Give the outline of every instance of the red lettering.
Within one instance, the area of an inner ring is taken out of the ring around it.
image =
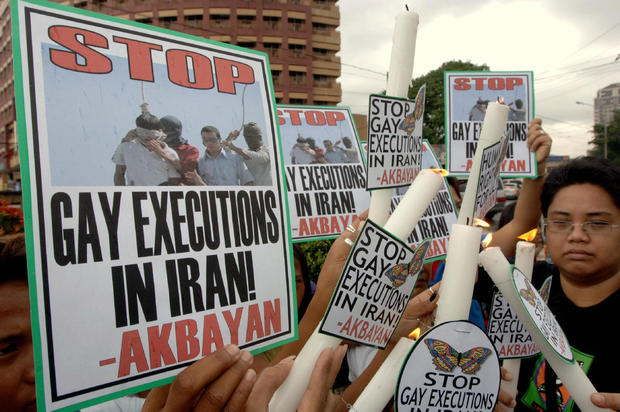
[[[168,68],[168,75],[171,82],[180,86],[196,89],[209,89],[214,87],[211,62],[207,57],[200,54],[178,49],[171,49],[166,52],[166,56]],[[190,81],[190,71],[188,65],[188,57],[192,62],[194,80]]]
[[[283,112],[282,111],[278,109],[277,111],[278,121],[279,125],[284,125],[285,123],[285,119],[281,116],[283,116]]]
[[[307,124],[314,126],[320,125],[324,125],[326,123],[324,114],[322,112],[318,111],[306,111],[305,113],[305,117]]]
[[[263,338],[264,334],[260,311],[257,304],[253,304],[248,307],[248,321],[246,333],[246,343],[254,339],[254,333],[256,333],[256,338],[258,339]]]
[[[127,46],[130,79],[153,82],[154,81],[151,50],[162,51],[162,46],[160,45],[152,44],[140,41],[124,38],[117,36],[113,36],[113,40],[117,43],[121,43]]]
[[[294,125],[301,125],[301,122],[299,114],[302,112],[299,110],[284,110],[284,112],[289,114],[291,120],[291,124]]]
[[[321,232],[319,233],[329,233],[329,221],[327,217],[320,217]]]
[[[202,356],[205,356],[220,348],[224,346],[224,345],[217,318],[216,314],[210,314],[205,316],[204,315],[203,332],[203,343]],[[215,345],[215,348],[212,346]]]
[[[489,89],[494,90],[504,90],[505,88],[505,83],[504,78],[490,78],[488,82]]]
[[[506,82],[507,90],[513,90],[515,86],[518,86],[523,84],[523,80],[522,78],[518,78],[508,77],[507,79],[506,77]]]
[[[137,330],[123,332],[122,339],[119,363],[118,378],[129,375],[132,362],[135,363],[138,372],[143,372],[148,370],[148,365],[144,350],[140,338],[140,336]]]
[[[237,307],[234,318],[228,310],[222,313],[227,324],[230,332],[231,339],[231,343],[238,345],[239,343],[238,334],[238,330],[240,323],[243,309]]]
[[[151,368],[156,368],[161,366],[161,359],[163,358],[165,366],[177,362],[169,345],[169,338],[172,327],[171,323],[161,325],[161,332],[158,326],[152,326],[147,329],[149,345],[149,355]]]
[[[484,80],[485,82],[486,78],[474,78],[475,86],[476,90],[483,90],[484,88]]]
[[[264,318],[265,334],[267,335],[271,334],[271,327],[273,326],[274,333],[277,333],[281,331],[281,321],[280,302],[280,298],[274,300],[274,305],[269,301],[264,302]]]
[[[345,116],[342,112],[330,111],[325,111],[325,116],[327,120],[327,124],[332,125],[336,125],[338,121],[340,121],[345,120]]]
[[[311,218],[309,219],[310,223],[310,230],[311,234],[320,234],[321,232],[319,229],[318,222],[318,218]]]
[[[456,78],[455,81],[454,79],[455,83],[454,89],[457,90],[468,90],[472,87],[469,84],[470,79],[468,78]]]
[[[175,328],[178,362],[186,361],[194,358],[200,354],[200,345],[199,340],[195,337],[197,333],[197,325],[195,321],[190,319],[182,321],[175,322]]]
[[[236,83],[247,84],[252,84],[255,80],[253,69],[248,65],[236,61],[214,57],[214,61],[218,87],[218,91],[231,94],[235,94],[236,90],[235,89]]]
[[[93,46],[108,49],[108,44],[107,39],[103,36],[97,33],[83,29],[65,26],[51,26],[48,31],[49,38],[62,46],[66,47],[69,51],[54,49],[50,49],[50,60],[56,65],[63,68],[76,71],[97,74],[109,73],[112,69],[112,63],[106,56],[86,46]],[[78,63],[78,56],[84,59],[84,63]],[[82,41],[78,40],[78,36],[82,36]]]

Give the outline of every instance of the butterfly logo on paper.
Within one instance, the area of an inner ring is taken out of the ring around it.
[[[529,283],[526,283],[526,289],[520,289],[520,294],[531,306],[535,307],[536,305],[536,297],[534,292]]]
[[[397,264],[386,270],[385,274],[392,282],[393,287],[397,288],[404,284],[407,279],[407,276],[415,276],[421,269],[426,255],[431,245],[430,239],[426,239],[415,251],[413,258],[408,264]]]
[[[491,352],[490,349],[482,347],[475,347],[463,353],[458,352],[447,343],[437,339],[428,338],[424,340],[433,358],[432,361],[438,371],[450,372],[458,366],[466,374],[474,374],[480,369],[482,364],[488,357]]]
[[[401,130],[405,131],[410,136],[415,128],[416,119],[415,121],[415,111],[410,114],[405,116],[405,117],[400,123],[398,128]]]

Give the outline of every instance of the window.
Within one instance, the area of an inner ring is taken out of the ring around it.
[[[280,56],[280,44],[278,43],[264,43],[263,45],[265,49],[266,52],[271,56],[275,57]]]
[[[229,26],[230,15],[211,15],[210,18],[212,27],[219,28],[225,28]]]
[[[301,85],[306,83],[306,73],[302,72],[290,72],[289,76],[290,78],[291,84]]]
[[[185,24],[191,27],[198,27],[202,25],[203,17],[202,15],[186,15],[184,18]]]
[[[305,45],[291,44],[288,45],[289,51],[289,56],[294,57],[303,57],[305,50]]]
[[[279,29],[280,17],[274,16],[263,16],[264,25],[265,29],[273,30],[277,30]]]
[[[256,42],[246,41],[241,41],[237,42],[237,44],[238,46],[246,48],[256,48]]]
[[[288,18],[289,30],[294,31],[303,31],[305,28],[305,20],[293,18]]]
[[[272,70],[271,74],[272,76],[272,80],[274,85],[279,85],[280,83],[281,71],[277,70]]]
[[[307,99],[292,98],[290,99],[289,100],[289,104],[299,105],[303,105],[306,104]]]
[[[325,24],[312,22],[312,32],[316,34],[329,34],[330,30],[330,26],[329,26]]]
[[[169,28],[173,23],[177,22],[177,16],[167,16],[163,17],[159,17],[159,22],[165,27]]]
[[[153,19],[150,17],[147,17],[143,18],[136,18],[135,21],[147,24],[151,24],[153,23]]]
[[[255,16],[241,15],[237,15],[237,20],[239,27],[244,28],[254,28],[255,26]]]
[[[316,87],[330,87],[331,85],[331,77],[324,75],[320,75],[314,74],[313,77],[313,85]]]

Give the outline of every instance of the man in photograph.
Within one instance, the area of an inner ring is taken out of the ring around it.
[[[234,152],[223,150],[221,138],[219,130],[213,126],[206,126],[202,128],[201,133],[203,144],[206,148],[204,156],[198,161],[198,173],[205,185],[223,186],[253,185],[253,179],[245,164],[240,156]]]

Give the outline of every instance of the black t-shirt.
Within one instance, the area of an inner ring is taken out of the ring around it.
[[[617,317],[620,313],[620,289],[615,292],[602,302],[594,306],[582,308],[577,306],[567,298],[562,289],[559,272],[556,267],[545,262],[539,262],[534,266],[532,282],[539,290],[545,282],[545,288],[550,286],[548,301],[548,305],[562,328],[572,348],[577,362],[579,362],[594,386],[600,392],[620,393],[620,357],[616,352],[616,339],[619,335]],[[567,390],[563,387],[542,356],[542,354],[522,361],[519,381],[516,411],[536,410],[563,411],[579,411],[577,405],[571,400]],[[546,408],[546,396],[554,393],[558,399],[558,407]],[[545,385],[548,380],[552,385]]]

